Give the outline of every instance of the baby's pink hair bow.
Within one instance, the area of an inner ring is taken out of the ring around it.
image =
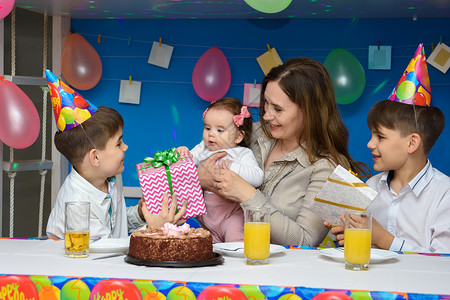
[[[203,121],[204,119],[206,114],[209,108],[205,108],[207,109],[203,112]]]
[[[242,106],[241,111],[242,112],[238,115],[233,116],[233,120],[236,126],[239,127],[243,125],[244,121],[244,119],[249,117],[251,116],[247,108],[247,106]]]

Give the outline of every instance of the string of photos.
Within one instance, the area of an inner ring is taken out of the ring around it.
[[[133,43],[144,43],[151,44],[151,48],[147,63],[161,68],[168,69],[171,63],[174,47],[195,47],[208,49],[198,58],[192,73],[192,82],[183,82],[192,84],[197,95],[202,99],[208,101],[215,101],[223,97],[229,89],[231,84],[231,72],[227,57],[218,47],[213,47],[197,45],[169,45],[162,43],[162,37],[157,41],[132,40],[131,36],[127,38],[104,36],[98,34],[96,43],[101,43],[103,39],[113,39],[126,41],[129,47]],[[350,51],[363,50],[367,51],[367,70],[391,70],[392,46],[388,45],[383,45],[379,42],[375,45],[370,45],[366,48],[350,49],[336,48],[330,51],[326,49],[319,49],[325,51],[329,51],[324,63],[331,75],[335,90],[337,104],[350,104],[359,99],[367,85],[365,71],[357,57]],[[101,60],[94,48],[83,36],[96,36],[88,33],[72,33],[67,40],[63,49],[62,66],[63,75],[73,87],[83,90],[89,89],[96,85],[101,78],[102,68]],[[142,82],[156,82],[151,80],[135,81],[131,75],[126,79],[111,79],[120,81],[119,102],[124,103],[139,104]],[[240,48],[220,47],[224,49],[245,50],[259,51],[259,56],[251,57],[256,59],[265,76],[270,69],[283,63],[276,49],[268,44],[265,52],[260,48]],[[436,48],[432,42],[431,45],[432,52],[426,62],[445,74],[450,66],[450,48],[442,42],[442,36]],[[258,107],[261,86],[255,81],[251,83],[244,83],[243,103],[248,106]],[[301,51],[312,49],[283,49],[279,51]],[[395,46],[395,48],[410,47],[415,47],[418,45]],[[344,77],[348,80],[345,82],[339,79]],[[166,83],[176,83],[167,81]]]

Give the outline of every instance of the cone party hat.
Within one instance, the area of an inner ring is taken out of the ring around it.
[[[431,89],[427,66],[423,44],[420,44],[417,49],[414,55],[399,81],[394,89],[388,99],[390,100],[407,104],[430,107],[431,105]]]
[[[75,127],[87,120],[97,111],[97,107],[85,99],[62,81],[49,70],[45,70],[47,80],[51,98],[51,100],[58,131],[63,132]]]

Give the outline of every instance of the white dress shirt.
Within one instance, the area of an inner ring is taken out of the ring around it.
[[[366,183],[379,193],[368,209],[376,220],[389,232],[394,235],[394,239],[389,250],[409,252],[427,252],[450,253],[450,178],[433,167],[428,161],[425,167],[404,187],[400,191],[398,196],[389,186],[391,176],[389,171],[382,172],[370,178]]]
[[[121,177],[121,174],[109,179],[109,194],[105,193],[96,188],[72,168],[70,173],[65,180],[58,193],[56,201],[49,217],[46,230],[48,238],[64,238],[65,202],[72,201],[82,201],[90,203],[90,237],[115,238],[128,237],[128,230],[140,225],[145,224],[141,219],[138,213],[137,206],[126,208]]]

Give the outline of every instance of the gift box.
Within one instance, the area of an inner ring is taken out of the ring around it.
[[[196,166],[191,158],[185,157],[180,157],[175,148],[162,152],[158,151],[154,156],[145,158],[143,163],[136,164],[136,166],[141,188],[143,192],[144,199],[150,212],[154,214],[160,214],[162,207],[163,195],[167,192],[170,196],[173,192],[177,197],[178,205],[178,209],[181,209],[183,201],[187,201],[188,203],[186,212],[183,217],[185,219],[205,214],[206,212],[203,195],[199,180]],[[169,197],[169,208],[171,204],[171,197]]]
[[[313,212],[332,225],[338,226],[343,225],[339,217],[346,211],[350,210],[365,211],[369,206],[377,195],[377,192],[370,187],[349,171],[348,171],[339,164],[333,171],[315,198],[311,208]]]

